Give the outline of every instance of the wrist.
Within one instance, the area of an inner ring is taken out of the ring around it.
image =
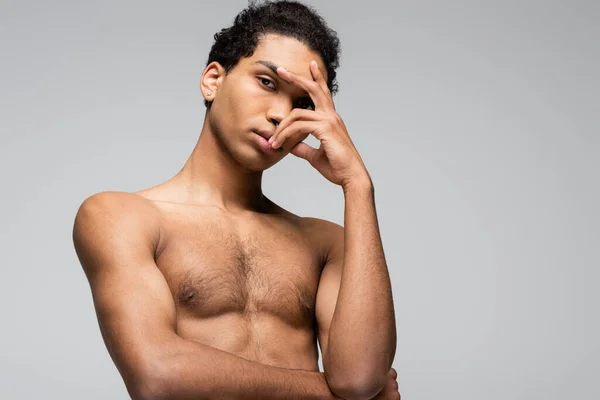
[[[374,188],[373,183],[368,173],[364,172],[366,173],[360,175],[356,175],[346,180],[342,183],[342,187],[345,195],[356,193],[374,193]]]

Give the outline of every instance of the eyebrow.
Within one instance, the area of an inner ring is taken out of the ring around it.
[[[278,66],[273,63],[269,61],[264,60],[260,60],[253,63],[256,64],[262,65],[268,68],[274,72],[277,79],[280,79],[279,75],[277,74],[277,70]],[[305,92],[306,94],[299,99],[302,100],[307,100],[311,102],[313,104],[312,99],[309,94]]]
[[[253,64],[259,64],[264,66],[270,69],[277,75],[277,70],[278,66],[273,63],[269,61],[261,60],[258,61]]]

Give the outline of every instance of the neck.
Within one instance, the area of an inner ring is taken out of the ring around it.
[[[170,180],[170,184],[175,186],[180,201],[191,204],[208,204],[217,206],[231,211],[236,210],[259,210],[263,208],[267,201],[264,197],[262,191],[262,171],[258,172],[249,170],[238,163],[220,143],[212,131],[206,116],[204,124],[198,141],[191,155],[180,172]]]

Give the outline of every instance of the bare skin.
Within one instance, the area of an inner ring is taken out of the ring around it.
[[[163,275],[173,296],[177,317],[177,334],[184,338],[202,343],[249,360],[284,368],[318,371],[318,359],[314,316],[317,288],[327,249],[326,238],[318,229],[324,222],[300,218],[265,200],[266,206],[262,211],[244,211],[232,212],[214,205],[190,205],[157,200],[152,201],[160,227],[161,236],[156,249],[156,265]],[[147,199],[168,198],[169,184],[137,193]]]
[[[200,86],[207,101],[212,101],[198,143],[182,170],[167,182],[135,193],[103,192],[86,199],[75,218],[74,245],[90,284],[104,341],[133,399],[319,399],[352,398],[399,399],[396,371],[390,368],[395,350],[395,330],[389,282],[378,235],[370,180],[359,158],[348,157],[348,151],[355,151],[349,140],[341,145],[333,135],[307,123],[318,123],[317,114],[292,114],[295,105],[310,97],[319,111],[326,108],[324,97],[305,87],[308,81],[324,83],[322,61],[318,55],[294,39],[268,34],[253,54],[228,74],[216,62],[206,67]],[[325,178],[342,186],[346,195],[346,209],[370,236],[362,237],[328,221],[297,216],[272,203],[261,191],[262,172],[290,153],[308,160]],[[359,284],[358,266],[364,259],[377,261],[368,274],[375,283],[369,285]],[[311,132],[330,150],[312,149],[300,142]],[[325,373],[318,371],[317,338],[324,356]],[[268,150],[255,131],[274,137]],[[269,72],[262,59],[287,69]],[[374,350],[362,351],[356,345],[368,340]],[[351,291],[363,295],[351,309]],[[375,243],[360,250],[353,243],[362,242]],[[335,154],[353,163],[335,163]],[[355,387],[350,376],[367,383]],[[353,309],[363,315],[359,321],[352,318]],[[369,311],[379,315],[379,320],[370,320]],[[272,91],[268,79],[278,88]],[[320,65],[309,66],[313,59]],[[343,123],[338,128],[343,136]]]

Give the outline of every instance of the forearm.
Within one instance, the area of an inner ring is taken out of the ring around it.
[[[164,371],[159,398],[183,400],[240,399],[337,399],[330,390],[322,373],[309,371],[278,368],[243,359],[234,355],[196,342],[181,339],[171,348],[169,355],[164,358]]]
[[[345,212],[344,261],[337,303],[330,327],[326,368],[342,380],[384,386],[386,374],[391,367],[396,347],[396,334],[394,310],[391,285],[380,236],[374,200],[374,190],[369,180],[354,187],[345,189]]]

